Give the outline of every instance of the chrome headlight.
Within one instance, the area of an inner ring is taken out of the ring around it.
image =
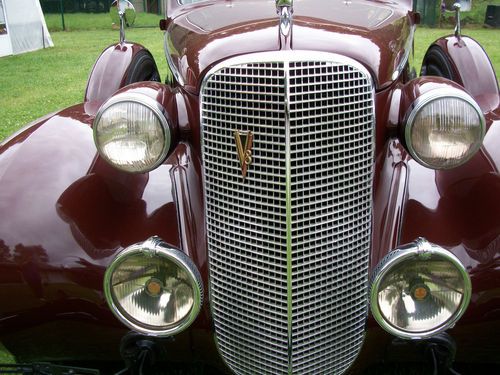
[[[471,158],[480,149],[485,132],[485,122],[483,114],[474,99],[464,92],[458,89],[449,87],[432,90],[421,95],[413,104],[406,123],[405,136],[406,143],[413,158],[423,165],[435,169],[449,169],[461,165]]]
[[[111,309],[120,320],[133,330],[150,335],[163,336],[173,335],[187,328],[194,320],[198,314],[202,304],[203,292],[201,276],[190,258],[178,250],[169,247],[158,238],[154,237],[144,242],[133,245],[122,251],[114,260],[105,273],[104,288],[107,301]]]
[[[139,173],[150,171],[163,162],[169,150],[171,141],[171,134],[169,125],[160,105],[153,99],[143,94],[137,93],[123,93],[114,96],[102,105],[97,114],[93,126],[95,143],[99,153],[108,163],[123,171]]]
[[[371,289],[371,309],[373,315],[382,328],[395,335],[404,338],[425,338],[436,334],[454,325],[464,312],[469,303],[471,292],[471,283],[467,272],[461,262],[451,253],[423,239],[419,239],[415,242],[391,252],[382,260],[374,272]]]

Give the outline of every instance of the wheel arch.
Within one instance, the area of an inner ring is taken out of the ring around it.
[[[151,53],[146,48],[139,44],[133,43],[124,43],[110,46],[104,50],[95,63],[89,77],[84,98],[85,103],[93,101],[102,102],[108,98],[119,89],[129,84],[142,81],[153,81],[160,82],[160,76],[154,59]]]
[[[421,75],[435,75],[435,69],[442,69],[442,73],[449,75],[444,77],[452,80],[465,88],[469,93],[478,103],[484,113],[498,110],[500,103],[500,97],[498,84],[496,75],[490,60],[486,53],[480,44],[472,38],[465,36],[458,38],[454,36],[448,36],[437,40],[428,49],[422,63]]]

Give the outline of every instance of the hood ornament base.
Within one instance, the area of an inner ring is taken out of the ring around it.
[[[280,17],[280,30],[281,34],[285,37],[289,36],[291,31],[293,18],[293,0],[276,0],[276,4],[277,12]]]

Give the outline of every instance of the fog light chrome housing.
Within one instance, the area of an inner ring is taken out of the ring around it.
[[[450,252],[421,238],[414,242],[399,248],[391,252],[382,260],[374,271],[372,276],[370,303],[373,316],[383,329],[396,336],[409,339],[420,339],[432,336],[453,326],[466,310],[471,297],[471,283],[470,278],[462,263]]]
[[[203,300],[203,289],[200,273],[190,258],[180,251],[170,247],[157,237],[153,237],[144,242],[132,245],[118,254],[106,271],[104,281],[104,290],[108,304],[115,315],[126,325],[130,328],[141,333],[157,336],[170,336],[178,333],[185,329],[192,323],[199,313]]]
[[[449,87],[436,89],[427,92],[418,97],[412,105],[407,116],[405,131],[405,140],[409,151],[413,158],[424,166],[435,169],[450,169],[463,164],[471,158],[480,148],[485,134],[485,119],[479,106],[470,95],[456,88]]]

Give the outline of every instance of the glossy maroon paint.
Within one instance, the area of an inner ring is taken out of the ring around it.
[[[333,52],[356,59],[371,71],[379,89],[388,86],[393,80],[392,76],[398,65],[404,57],[405,43],[411,33],[413,18],[408,4],[370,1],[365,0],[348,2],[327,2],[323,0],[295,1],[293,17],[294,18],[293,37],[290,47],[295,50],[320,51]],[[287,47],[282,45],[277,28],[276,9],[272,6],[262,6],[261,1],[251,1],[209,2],[191,7],[189,12],[174,12],[175,18],[170,18],[166,38],[174,69],[185,83],[185,90],[195,93],[199,90],[200,79],[211,65],[226,58],[253,52],[276,51]]]
[[[473,290],[471,302],[464,316],[450,332],[457,341],[458,347],[457,360],[464,362],[497,362],[496,352],[500,346],[500,338],[491,331],[500,328],[500,179],[499,171],[500,161],[500,149],[498,142],[500,135],[500,107],[485,112],[487,131],[481,150],[468,162],[460,167],[445,171],[432,170],[422,166],[412,159],[400,140],[405,117],[414,100],[425,92],[439,88],[460,86],[450,81],[434,77],[424,77],[399,86],[393,89],[393,97],[397,98],[399,111],[389,109],[388,119],[389,135],[385,148],[378,152],[376,160],[374,190],[374,239],[371,256],[371,266],[375,266],[388,251],[400,244],[408,243],[421,236],[453,252],[466,267],[471,277]],[[368,325],[369,329],[360,360],[369,361],[375,356],[385,356],[386,345],[393,339],[381,330],[371,318]],[[391,132],[397,117],[400,129],[395,134]],[[495,100],[494,93],[489,100]]]
[[[26,308],[33,308],[60,294],[67,294],[62,290],[45,290],[45,286],[50,287],[53,273],[58,270],[67,273],[66,281],[61,283],[71,289],[73,284],[96,291],[88,298],[102,304],[101,274],[112,256],[122,248],[159,231],[174,247],[179,245],[176,211],[173,198],[174,191],[163,176],[169,173],[175,163],[168,162],[149,174],[135,175],[127,174],[111,168],[97,156],[90,126],[93,117],[86,110],[85,105],[79,105],[60,112],[40,125],[36,124],[4,145],[0,152],[1,175],[0,210],[8,220],[2,220],[0,227],[2,250],[1,264],[13,270],[11,279],[20,285],[2,290],[5,298],[11,299],[19,293],[36,296],[36,299],[20,302]],[[87,266],[101,270],[94,277],[90,276],[87,286],[70,280]],[[38,271],[40,280],[31,282],[22,277],[26,265]],[[0,314],[14,317],[18,308],[14,305],[0,304]],[[172,225],[166,228],[162,223],[166,220],[172,221]]]
[[[456,82],[463,86],[479,104],[484,113],[496,110],[500,105],[500,98],[498,85],[495,72],[489,59],[484,50],[477,41],[469,37],[465,36],[458,38],[454,36],[449,36],[438,40],[433,44],[440,47],[447,55],[451,63],[453,71],[453,76],[456,77]]]
[[[122,44],[111,45],[104,50],[95,63],[87,83],[87,86],[84,98],[85,102],[102,102],[108,98],[119,89],[125,86],[127,79],[129,66],[136,55],[145,48],[139,44],[126,42]]]
[[[81,359],[84,352],[87,359],[118,359],[119,340],[127,331],[108,310],[102,289],[104,272],[110,262],[123,248],[157,234],[172,246],[181,249],[193,259],[201,273],[207,291],[208,270],[205,240],[200,158],[178,134],[177,99],[182,103],[183,96],[163,84],[148,82],[129,86],[119,91],[141,93],[158,101],[165,110],[172,128],[173,140],[170,156],[160,167],[146,174],[129,174],[112,168],[99,157],[93,141],[91,125],[100,103],[88,102],[62,111],[29,127],[6,141],[0,149],[0,212],[10,218],[0,223],[0,299],[14,303],[0,303],[0,329],[2,341],[21,358],[32,360],[31,353],[56,360],[67,359]],[[174,343],[166,343],[169,352],[180,360],[200,360],[217,363],[210,328],[210,315],[207,302],[189,333],[179,335]],[[56,356],[50,350],[58,345],[65,330],[55,335],[52,326],[61,319],[78,341]],[[82,348],[94,342],[114,342],[104,349],[97,347],[95,351]],[[204,350],[198,351],[193,351],[203,342]],[[186,119],[181,117],[181,125],[185,127]],[[42,333],[33,338],[33,331]],[[47,349],[31,350],[33,346]],[[196,345],[191,341],[196,336]]]
[[[34,352],[50,359],[116,358],[120,338],[127,330],[111,314],[103,297],[102,281],[105,270],[115,255],[126,246],[156,234],[189,255],[201,271],[206,293],[208,289],[208,264],[206,240],[201,146],[197,89],[204,71],[221,59],[242,53],[280,49],[275,8],[258,7],[253,1],[226,1],[172,8],[169,32],[177,53],[175,61],[187,86],[171,88],[157,83],[141,83],[120,89],[149,95],[163,106],[173,128],[174,140],[169,157],[159,168],[149,173],[132,175],[113,169],[98,157],[92,138],[91,123],[102,101],[121,88],[131,56],[143,47],[129,44],[126,51],[109,47],[98,61],[89,81],[85,103],[65,110],[35,123],[6,142],[0,149],[0,217],[9,219],[0,221],[0,300],[10,302],[0,304],[0,340],[27,361]],[[355,12],[342,21],[342,12],[320,12],[313,6],[321,3],[296,1],[295,23],[291,48],[330,51],[359,59],[369,68],[379,84],[375,99],[377,123],[374,176],[372,268],[393,248],[421,236],[452,251],[467,267],[473,282],[473,294],[470,308],[451,333],[457,339],[459,360],[496,361],[500,344],[496,329],[500,328],[500,146],[500,108],[494,106],[494,92],[484,101],[488,130],[481,150],[468,164],[450,171],[434,171],[417,164],[406,151],[400,135],[406,112],[415,98],[427,90],[458,85],[439,78],[426,78],[407,83],[405,73],[393,82],[390,76],[404,46],[411,20],[408,2],[396,6],[374,1],[352,2],[381,11],[394,6],[392,16],[378,26],[371,26],[365,9],[360,20],[354,20]],[[165,344],[169,359],[181,361],[204,361],[224,370],[213,340],[209,307],[206,301],[201,313],[191,328]],[[355,372],[387,356],[393,337],[382,331],[370,318],[364,348],[354,366]],[[466,53],[449,52],[457,67],[467,63]],[[62,341],[68,343],[60,353],[51,351]],[[460,85],[474,78],[462,72]],[[221,23],[213,31],[203,27],[213,22]],[[220,16],[223,8],[232,18]]]
[[[408,243],[420,235],[447,249],[456,255],[466,267],[471,277],[473,290],[471,302],[465,314],[450,333],[456,339],[459,350],[457,360],[464,362],[493,362],[498,359],[496,353],[500,345],[500,339],[497,334],[492,334],[492,330],[498,330],[500,319],[500,219],[500,177],[498,173],[498,136],[500,121],[494,121],[486,136],[483,148],[473,159],[463,166],[449,171],[435,171],[424,167],[413,161],[397,139],[389,140],[387,158],[383,166],[391,174],[390,165],[393,165],[392,179],[381,179],[381,188],[375,196],[376,203],[375,218],[379,215],[389,216],[388,220],[374,220],[379,224],[374,229],[381,229],[381,237],[374,233],[383,247],[374,244],[372,255],[372,265],[377,263],[385,254],[391,242]],[[375,323],[371,321],[371,330],[380,331]],[[387,194],[390,198],[386,203],[382,197]],[[384,203],[377,207],[377,197]],[[496,161],[490,155],[491,151],[496,154]],[[371,346],[369,339],[364,346]],[[397,232],[392,231],[394,227],[398,228]]]

